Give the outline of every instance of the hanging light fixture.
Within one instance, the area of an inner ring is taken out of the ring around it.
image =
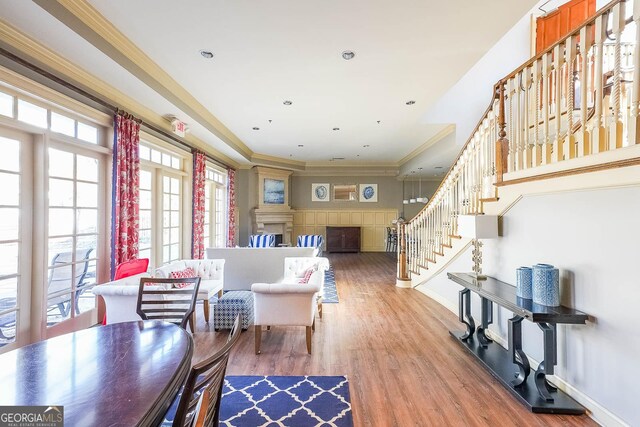
[[[419,180],[419,191],[417,199],[416,199],[418,203],[422,203],[426,204],[427,203],[429,199],[426,197],[422,197],[421,186],[421,175],[420,173]],[[419,167],[418,169],[420,172],[423,168]]]
[[[412,179],[412,186],[411,197],[409,201],[410,204],[415,204],[417,201],[414,195],[414,179]],[[415,175],[415,171],[411,171],[412,176],[414,173]]]
[[[403,203],[404,205],[409,204],[409,200],[405,198],[405,181],[407,176],[406,174],[403,178],[402,184],[403,192]]]

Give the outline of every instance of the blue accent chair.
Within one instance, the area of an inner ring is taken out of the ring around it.
[[[249,247],[255,247],[259,248],[274,247],[275,245],[275,234],[264,234],[262,235],[251,235],[249,242]]]
[[[321,235],[299,235],[297,239],[297,247],[313,247],[318,249],[318,256],[322,256],[323,236]]]

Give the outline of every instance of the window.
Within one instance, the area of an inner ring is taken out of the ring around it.
[[[163,192],[162,194],[163,202],[162,216],[163,214],[162,231],[162,263],[168,263],[180,259],[181,227],[181,179],[176,177],[168,176],[163,176]]]
[[[21,277],[19,268],[21,239],[19,215],[21,206],[20,199],[21,164],[20,159],[20,141],[8,138],[0,137],[0,150],[3,154],[0,158],[0,185],[2,189],[0,193],[0,341],[0,348],[16,341],[18,325],[19,296],[18,292],[21,281]]]
[[[226,180],[226,174],[209,166],[206,171],[205,198],[205,214],[204,225],[205,247],[226,247],[227,225]]]
[[[183,211],[184,201],[183,186],[186,173],[181,169],[185,161],[179,154],[144,141],[140,145],[141,170],[140,175],[140,205],[139,244],[140,258],[150,258],[150,265],[156,267],[185,257],[182,252],[185,239],[183,225]]]
[[[95,307],[95,298],[88,290],[96,283],[96,272],[99,226],[98,201],[99,197],[98,172],[100,167],[98,158],[83,155],[57,148],[49,148],[48,153],[49,164],[48,185],[48,248],[47,263],[48,267],[47,282],[47,325],[51,326],[61,321],[78,315]]]
[[[35,126],[43,128],[47,128],[47,109],[28,102],[20,99],[18,101],[18,120]]]

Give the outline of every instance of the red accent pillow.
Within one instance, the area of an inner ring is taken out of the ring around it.
[[[313,273],[317,271],[317,267],[314,266],[309,268],[304,272],[304,276],[303,277],[300,281],[301,284],[305,284],[308,283]]]
[[[198,277],[194,269],[190,267],[188,267],[183,270],[174,271],[169,274],[169,278],[175,279],[186,278],[191,278]],[[190,283],[181,283],[177,284],[173,284],[175,288],[184,288],[191,285]]]

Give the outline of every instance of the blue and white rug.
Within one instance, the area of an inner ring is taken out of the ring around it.
[[[353,427],[348,381],[345,376],[226,376],[224,385],[220,413],[220,426],[239,426],[243,427],[254,426],[292,426],[297,427],[318,426]]]
[[[325,273],[325,281],[323,289],[323,296],[322,303],[337,303],[339,302],[337,290],[335,276],[335,272],[331,266]]]

